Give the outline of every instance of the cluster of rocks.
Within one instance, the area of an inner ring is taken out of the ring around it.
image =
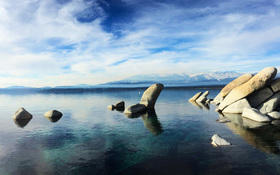
[[[130,106],[124,110],[124,114],[128,116],[128,117],[132,117],[140,113],[144,113],[143,114],[148,110],[154,109],[155,104],[164,86],[162,85],[164,84],[157,83],[152,85],[144,92],[140,101],[140,103],[135,104],[131,106]],[[124,104],[126,104],[122,101],[120,102],[119,102],[114,105],[109,105],[107,108],[111,110],[121,108],[125,109],[124,108]]]
[[[20,127],[22,127],[26,126],[33,117],[28,111],[23,108],[19,108],[15,113],[12,118],[13,118],[14,122]],[[44,114],[43,114],[45,118],[52,122],[56,122],[61,118],[63,114],[60,112],[56,110],[52,110],[50,111],[49,111]]]
[[[225,86],[221,91],[214,99],[211,103],[214,103],[217,107],[216,111],[223,114],[229,113],[232,114],[240,114],[244,117],[257,122],[266,123],[270,123],[274,120],[280,119],[279,107],[280,103],[280,78],[275,79],[278,70],[274,67],[266,67],[255,75],[251,74],[245,74],[237,78]],[[206,103],[207,99],[201,92],[196,94],[189,100],[197,102],[202,100]]]

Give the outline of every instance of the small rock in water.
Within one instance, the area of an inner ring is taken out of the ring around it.
[[[232,122],[230,120],[226,119],[218,119],[215,121],[219,123],[223,123]]]
[[[124,101],[120,101],[118,102],[114,105],[112,105],[116,107],[114,108],[124,108],[125,106],[125,102]]]
[[[112,111],[116,108],[114,105],[109,105],[107,108]]]
[[[23,108],[21,108],[17,110],[13,116],[13,119],[17,120],[24,119],[31,119],[32,117],[32,115],[27,111]]]
[[[211,139],[212,139],[212,140],[211,144],[216,147],[221,146],[226,146],[231,145],[231,143],[227,141],[223,138],[221,137],[217,134],[216,134],[214,135],[213,135]]]
[[[56,110],[52,110],[47,112],[44,114],[45,117],[52,118],[62,117],[63,114],[60,112]]]

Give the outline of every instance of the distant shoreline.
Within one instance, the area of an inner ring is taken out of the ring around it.
[[[134,89],[140,90],[144,90],[148,88],[150,86],[142,86],[136,87],[138,86],[126,87],[113,87],[108,86],[104,87],[100,87],[84,88],[70,88],[72,87],[66,88],[27,88],[17,88],[13,89],[5,88],[0,89],[0,93],[3,94],[7,93],[8,94],[13,93],[17,94],[22,93],[74,93],[93,92],[98,92],[115,91],[119,91],[136,90]],[[221,89],[226,85],[208,85],[206,86],[202,85],[200,86],[165,86],[164,89],[179,90],[190,89],[188,90],[195,89]]]

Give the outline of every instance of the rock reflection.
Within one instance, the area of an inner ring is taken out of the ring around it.
[[[62,118],[62,116],[52,117],[46,117],[46,116],[44,117],[50,121],[50,122],[54,123],[58,121]]]
[[[13,119],[15,124],[19,127],[22,128],[23,128],[29,123],[32,118],[28,118],[30,119]]]
[[[199,103],[195,101],[189,101],[192,105],[200,109],[202,109],[209,110],[210,108],[208,103],[203,103],[199,102]]]
[[[144,123],[144,126],[151,132],[156,135],[158,135],[162,133],[163,131],[163,129],[160,122],[159,121],[157,116],[155,112],[155,110],[152,110],[148,111],[144,114],[142,115],[142,119]]]
[[[230,130],[231,130],[235,133],[241,136],[245,139],[247,143],[264,152],[276,154],[280,154],[280,151],[277,142],[279,142],[280,138],[280,133],[278,129],[274,126],[266,123],[261,123],[257,122],[244,118],[239,114],[229,114],[223,113],[225,118],[226,118],[232,121],[231,122],[226,124]]]

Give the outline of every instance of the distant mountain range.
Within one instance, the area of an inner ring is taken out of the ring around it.
[[[156,83],[161,83],[165,85],[166,86],[198,86],[219,85],[224,85],[230,82],[243,74],[231,71],[226,71],[228,72],[222,72],[204,73],[192,75],[182,74],[172,74],[160,75],[156,74],[146,75],[138,75],[129,77],[129,78],[118,81],[110,82],[104,84],[102,85],[121,86],[125,86],[123,85],[130,86],[139,86]]]
[[[143,75],[136,75],[122,80],[110,82],[104,84],[94,85],[90,85],[84,84],[72,86],[64,86],[48,87],[36,88],[21,86],[13,86],[5,88],[0,88],[0,92],[6,92],[10,91],[17,92],[32,92],[37,91],[48,92],[46,91],[55,92],[62,92],[65,90],[71,90],[74,92],[81,90],[90,90],[94,89],[98,90],[106,88],[127,88],[148,87],[155,83],[162,83],[166,87],[187,87],[210,86],[223,86],[227,84],[236,78],[242,75],[242,73],[231,71],[226,71],[228,72],[223,72],[203,73],[191,75],[183,74],[167,74],[161,75],[157,74]],[[280,79],[280,72],[275,76]]]

